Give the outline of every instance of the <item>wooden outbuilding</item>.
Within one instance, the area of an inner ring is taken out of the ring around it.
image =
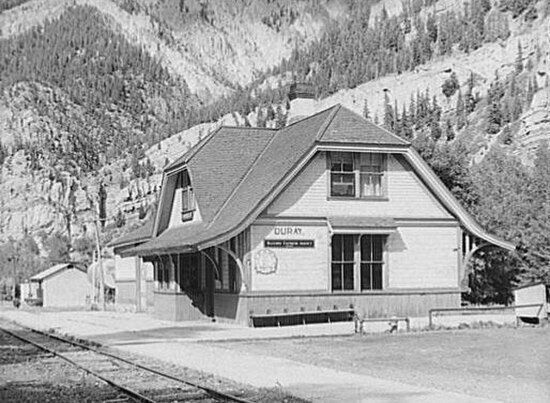
[[[55,265],[31,277],[29,292],[33,295],[24,295],[23,297],[35,300],[44,307],[85,307],[89,303],[92,292],[92,288],[87,276],[85,269],[69,263]]]
[[[532,282],[518,287],[513,290],[515,306],[518,306],[515,310],[517,317],[522,320],[539,322],[544,319],[547,319],[550,305],[550,286],[549,286],[543,282]]]

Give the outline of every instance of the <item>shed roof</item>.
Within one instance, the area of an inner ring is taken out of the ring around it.
[[[29,281],[38,282],[42,281],[45,279],[61,272],[66,269],[70,269],[74,268],[84,272],[86,271],[76,266],[71,263],[61,263],[63,264],[58,264],[51,267],[31,277]]]

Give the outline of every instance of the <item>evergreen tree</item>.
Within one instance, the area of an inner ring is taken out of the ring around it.
[[[456,110],[456,125],[458,130],[460,130],[464,127],[465,127],[467,122],[465,106],[461,91],[459,90],[457,99]]]
[[[287,122],[287,114],[283,112],[283,109],[280,104],[279,104],[276,109],[275,118],[275,127],[278,129],[285,127]]]
[[[522,46],[520,41],[518,41],[518,45],[517,54],[515,62],[515,70],[516,74],[520,74],[523,70],[523,61]]]
[[[365,98],[364,102],[363,111],[363,116],[365,119],[370,120],[370,111],[368,106],[368,102],[366,98]]]
[[[447,78],[442,86],[442,90],[443,94],[447,97],[447,99],[454,95],[460,88],[460,84],[458,80],[457,76],[455,72],[452,72],[449,78]]]
[[[498,133],[503,122],[503,119],[501,110],[500,105],[498,101],[491,102],[488,116],[487,121],[487,127],[486,129],[487,133],[492,134]]]
[[[445,137],[447,141],[451,141],[455,139],[456,136],[454,130],[453,125],[450,119],[446,119],[445,130]]]
[[[389,96],[387,92],[387,90],[384,95],[384,111],[383,126],[388,130],[393,131],[394,129],[394,122],[395,122],[393,109],[390,103]]]
[[[412,122],[410,118],[407,114],[407,111],[405,105],[403,105],[402,115],[401,119],[401,123],[402,137],[409,140],[413,139],[414,135],[413,129]]]

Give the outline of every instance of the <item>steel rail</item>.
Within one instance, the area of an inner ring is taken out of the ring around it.
[[[2,327],[1,330],[9,335],[26,343],[34,346],[41,350],[45,351],[68,362],[72,365],[97,378],[105,382],[115,388],[121,391],[130,397],[141,402],[150,403],[156,403],[155,401],[148,398],[140,393],[119,384],[103,376],[92,370],[81,365],[60,353],[52,349],[37,343]]]
[[[145,366],[109,352],[104,351],[75,340],[70,340],[55,334],[48,333],[41,330],[35,329],[15,323],[17,326],[48,337],[54,339],[83,348],[84,349],[123,362],[132,366],[168,379],[177,382],[203,390],[214,397],[227,400],[238,403],[253,403],[252,401],[228,394],[219,391],[204,385],[199,384],[195,382],[180,378],[156,369]]]

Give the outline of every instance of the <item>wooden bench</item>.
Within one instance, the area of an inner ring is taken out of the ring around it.
[[[312,324],[317,323],[348,322],[353,321],[355,316],[355,311],[351,309],[333,310],[304,311],[292,312],[273,313],[261,314],[250,314],[250,324],[254,327],[275,327]]]

